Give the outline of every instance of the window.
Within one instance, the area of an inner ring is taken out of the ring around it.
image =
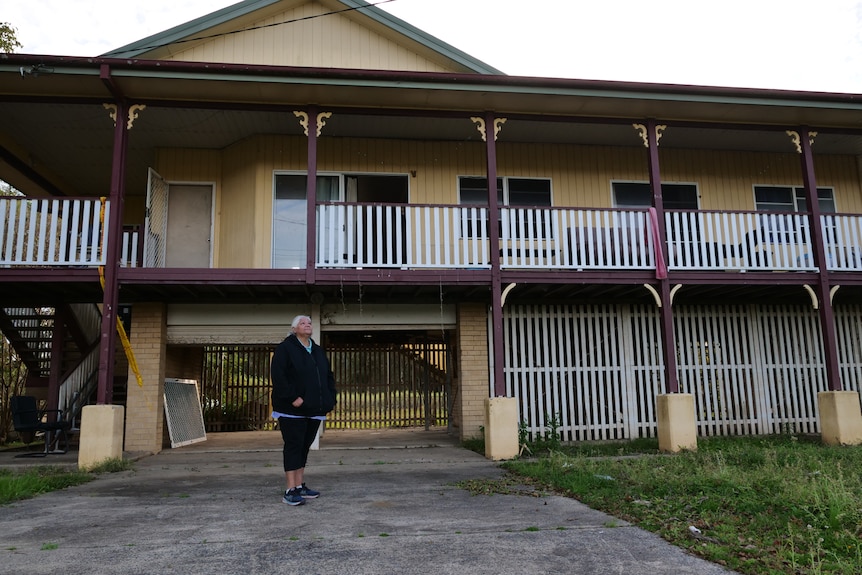
[[[808,212],[808,207],[805,197],[804,187],[778,186],[755,186],[754,189],[756,210],[761,211]],[[835,213],[834,189],[830,188],[817,188],[818,204],[821,213]]]
[[[650,208],[653,204],[653,194],[649,182],[612,182],[613,200],[615,207],[624,209],[639,208]],[[662,183],[662,204],[663,209],[682,210],[695,210],[699,208],[696,184]],[[666,229],[667,240],[673,244],[682,242],[688,244],[700,236],[700,225],[696,215],[689,214],[682,217],[681,222]],[[615,215],[615,226],[626,231],[622,232],[632,238],[631,243],[636,246],[644,236],[645,230],[641,230],[644,220],[636,214],[628,213],[619,213]]]
[[[551,206],[551,181],[547,179],[540,179],[508,177],[504,178],[497,178],[497,194],[498,206]],[[487,178],[481,177],[464,176],[459,178],[459,204],[464,205],[488,205],[488,193]]]
[[[551,190],[551,181],[547,179],[505,177],[497,179],[497,198],[498,206],[509,206],[536,207],[552,205]],[[488,206],[488,189],[487,178],[481,177],[463,176],[458,179],[459,193],[459,204],[473,206]],[[461,233],[466,237],[475,237],[473,230],[474,222],[466,221]],[[533,221],[535,229],[542,229],[538,221]],[[511,223],[515,229],[520,228],[516,223]],[[539,217],[538,212],[534,212],[534,219]],[[484,220],[487,228],[487,215]],[[502,227],[499,231],[502,237]]]
[[[307,218],[306,190],[307,178],[305,174],[274,174],[273,230],[272,235],[272,267],[280,269],[305,267]],[[339,176],[319,176],[317,180],[317,194],[320,201],[339,200]]]
[[[613,197],[614,205],[619,208],[647,208],[652,206],[652,192],[649,182],[612,182]],[[697,186],[693,184],[662,183],[663,209],[698,210],[698,203]]]
[[[306,256],[307,209],[306,195],[307,176],[303,173],[274,173],[273,229],[272,236],[272,267],[279,269],[291,268],[295,269],[304,268]],[[316,194],[318,202],[408,203],[408,176],[403,174],[318,174]],[[322,234],[328,237],[327,228]],[[328,222],[324,222],[322,226],[329,226]]]
[[[805,191],[803,187],[780,186],[754,186],[756,210],[763,212],[808,212],[808,206],[805,196]],[[808,225],[806,221],[797,222],[798,216],[788,215],[781,215],[761,216],[761,228],[763,235],[763,240],[775,243],[806,243]],[[834,190],[830,188],[817,188],[818,205],[822,214],[835,214]],[[826,226],[824,232],[827,243],[835,243],[836,229],[834,218],[827,218]]]

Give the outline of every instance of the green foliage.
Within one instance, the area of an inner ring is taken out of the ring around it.
[[[552,416],[546,413],[545,418],[547,422],[545,427],[541,433],[530,434],[526,422],[522,420],[519,424],[519,443],[522,453],[537,454],[556,451],[561,448],[560,427],[559,414]]]
[[[89,468],[87,471],[94,474],[111,473],[129,470],[133,468],[134,463],[130,460],[119,457],[106,459],[99,463]]]
[[[18,500],[31,498],[41,494],[88,482],[93,479],[94,475],[79,471],[71,471],[55,466],[40,466],[18,472],[7,470],[0,470],[0,504],[5,504]]]
[[[8,340],[0,334],[0,444],[6,444],[9,440],[9,435],[12,430],[12,420],[10,404],[10,398],[23,392],[27,373],[26,367],[20,358],[15,352]]]
[[[484,430],[480,434],[474,437],[463,439],[460,445],[466,449],[485,455],[485,447]]]
[[[125,471],[133,468],[133,462],[119,458],[107,459],[87,470],[71,470],[56,466],[38,466],[16,471],[0,468],[0,505],[19,500],[31,498],[42,494],[89,482],[94,479],[100,474]]]
[[[609,455],[587,456],[582,446],[550,452],[547,456],[506,462],[504,467],[603,511],[661,535],[672,543],[744,574],[857,574],[862,554],[862,447],[828,447],[815,440],[784,435],[775,437],[719,438],[701,439],[697,451],[658,455],[648,444],[642,445],[641,455],[631,457],[620,452],[630,450],[623,444],[603,446]]]
[[[0,22],[0,52],[11,53],[22,46],[17,38],[17,30],[7,22]]]

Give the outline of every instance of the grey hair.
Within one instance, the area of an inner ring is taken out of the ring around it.
[[[311,316],[303,315],[298,315],[292,320],[291,325],[291,332],[295,332],[296,328],[301,320],[306,319],[310,322],[312,321],[310,317]]]

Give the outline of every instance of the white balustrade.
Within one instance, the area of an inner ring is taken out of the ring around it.
[[[488,207],[478,206],[324,203],[317,205],[317,264],[318,268],[490,269],[491,263]],[[598,209],[501,206],[498,232],[500,264],[502,269],[563,270],[643,270],[656,268],[656,242],[648,209]],[[808,214],[784,212],[734,212],[669,210],[665,212],[668,269],[678,271],[817,271]],[[105,264],[109,202],[98,199],[45,199],[0,197],[0,266],[97,266]],[[827,268],[832,271],[862,271],[862,216],[829,214],[821,217]],[[122,267],[140,267],[142,260],[138,229],[124,231],[119,259]]]
[[[99,199],[43,199],[7,197],[0,199],[0,265],[7,266],[19,265],[28,266],[93,266],[104,265],[109,205]]]
[[[798,213],[682,211],[669,210],[665,214],[665,221],[668,251],[668,270],[784,271],[817,271],[812,254],[813,246],[807,215]]]

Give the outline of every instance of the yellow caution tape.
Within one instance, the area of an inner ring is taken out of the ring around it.
[[[138,382],[138,386],[144,387],[144,379],[141,375],[141,371],[138,368],[138,363],[135,359],[135,354],[132,350],[132,344],[129,340],[129,336],[126,333],[126,329],[123,325],[123,321],[117,315],[117,332],[123,345],[123,350],[126,354],[126,357],[129,361],[129,366],[135,374],[135,378]],[[102,291],[105,292],[105,266],[99,266],[99,281],[102,285]],[[105,197],[101,197],[102,205],[99,216],[103,226],[105,225]],[[101,259],[102,251],[102,243],[100,238],[99,245],[99,259]]]

